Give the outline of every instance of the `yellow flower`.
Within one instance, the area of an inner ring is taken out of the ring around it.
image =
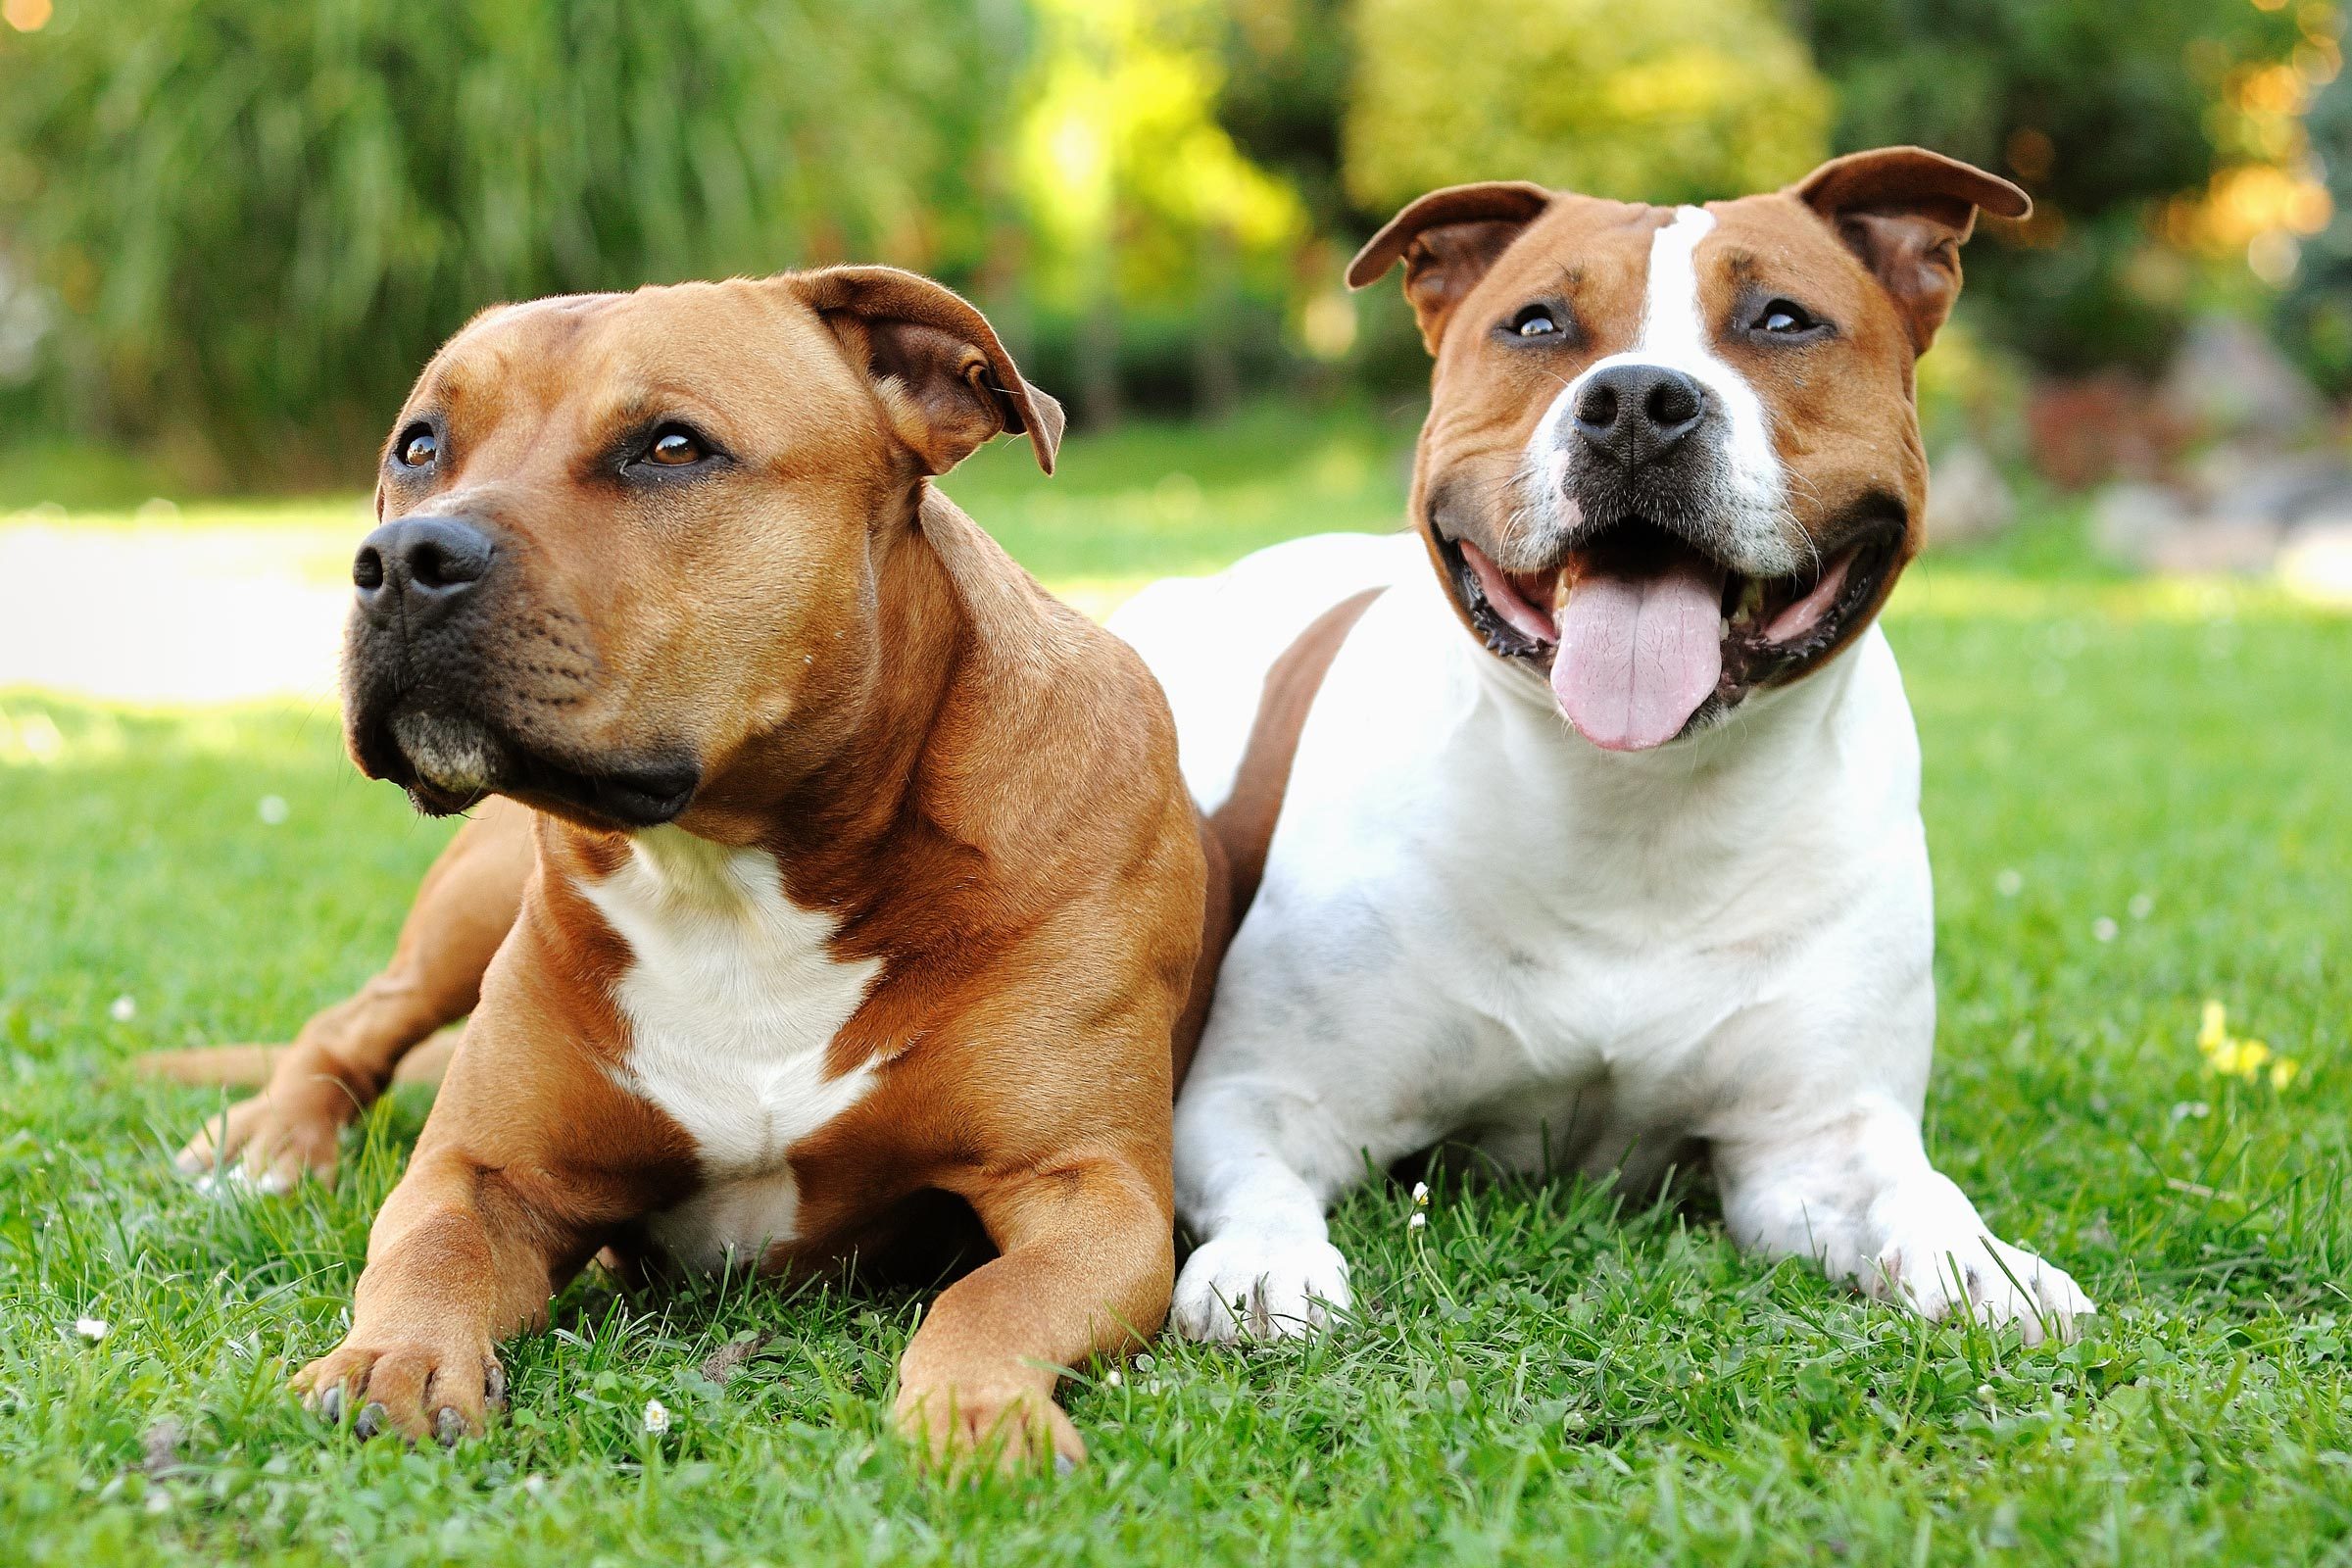
[[[2208,999],[2203,1005],[2197,1044],[2209,1073],[2252,1082],[2266,1076],[2274,1089],[2284,1089],[2300,1074],[2300,1063],[2293,1058],[2275,1054],[2265,1042],[2255,1039],[2239,1039],[2229,1034],[2226,1007],[2220,1001]]]

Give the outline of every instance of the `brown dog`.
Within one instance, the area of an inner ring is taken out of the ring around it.
[[[485,806],[429,875],[391,971],[307,1028],[266,1093],[190,1146],[189,1165],[235,1158],[262,1176],[331,1166],[334,1130],[383,1085],[405,1048],[470,1005],[472,1016],[407,1172],[376,1220],[347,1340],[296,1379],[319,1410],[416,1438],[473,1431],[503,1393],[497,1343],[542,1320],[550,1294],[603,1247],[657,1263],[802,1271],[889,1240],[920,1201],[943,1192],[968,1203],[1000,1254],[941,1295],[902,1361],[897,1419],[938,1457],[1003,1437],[1010,1456],[1084,1448],[1051,1396],[1062,1366],[1135,1346],[1162,1321],[1171,1279],[1171,1039],[1201,935],[1203,860],[1163,698],[1125,646],[1051,599],[928,482],[999,431],[1025,431],[1050,471],[1060,411],[1024,382],[980,314],[939,285],[888,269],[859,268],[540,302],[480,317],[427,367],[387,446],[345,660],[346,730],[354,758],[435,813]]]

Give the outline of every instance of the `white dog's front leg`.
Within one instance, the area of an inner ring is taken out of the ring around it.
[[[1178,1332],[1198,1341],[1268,1340],[1316,1332],[1350,1305],[1348,1262],[1330,1242],[1324,1213],[1327,1196],[1298,1167],[1306,1162],[1295,1148],[1301,1118],[1315,1119],[1315,1109],[1262,1084],[1240,1080],[1201,1082],[1197,1071],[1176,1108],[1175,1162],[1179,1212],[1200,1243],[1187,1260],[1175,1288],[1171,1315]]]
[[[2093,1303],[2066,1272],[2036,1255],[1994,1239],[1967,1196],[1928,1161],[1915,1116],[1891,1102],[1873,1100],[1828,1121],[1808,1119],[1803,1131],[1775,1130],[1715,1140],[1713,1153],[1729,1228],[1738,1244],[1772,1256],[1800,1255],[1812,1258],[1833,1278],[1851,1281],[1875,1298],[1904,1304],[1934,1320],[1962,1305],[1986,1324],[2017,1324],[2030,1345],[2051,1334],[2072,1339],[2075,1317],[2095,1312]]]

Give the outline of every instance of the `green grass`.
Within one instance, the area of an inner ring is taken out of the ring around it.
[[[1241,1354],[1164,1344],[1115,1387],[1092,1372],[1068,1396],[1096,1461],[1073,1478],[950,1487],[924,1480],[883,1431],[882,1404],[920,1298],[738,1286],[635,1302],[581,1285],[559,1302],[554,1333],[514,1348],[514,1413],[478,1444],[418,1453],[319,1432],[279,1390],[290,1368],[336,1341],[371,1211],[394,1178],[424,1107],[404,1098],[369,1118],[338,1191],[230,1203],[201,1199],[166,1175],[162,1154],[215,1101],[130,1081],[125,1058],[149,1048],[285,1032],[378,962],[421,869],[447,836],[340,760],[329,713],[268,709],[144,714],[8,694],[0,751],[0,1562],[774,1563],[865,1562],[2188,1563],[2352,1560],[2352,626],[2257,592],[2132,584],[2077,569],[2063,543],[1916,567],[1889,620],[1924,727],[1944,1001],[1930,1143],[2001,1229],[2068,1265],[2107,1309],[2080,1346],[2034,1350],[1962,1327],[1930,1328],[1726,1245],[1707,1194],[1629,1212],[1603,1187],[1443,1182],[1422,1234],[1394,1186],[1360,1193],[1336,1221],[1371,1308],[1362,1326],[1314,1345]],[[1001,450],[956,488],[1051,581],[1088,583],[1204,565],[1267,534],[1394,516],[1395,432],[1261,413],[1210,446],[1149,430],[1076,450],[1063,478],[1037,485]],[[2206,999],[2303,1067],[2286,1088],[2210,1076],[2193,1042]],[[752,1335],[762,1348],[722,1382],[699,1371],[715,1349]],[[675,1413],[664,1438],[639,1430],[650,1397]],[[66,1332],[83,1314],[113,1325],[96,1345]],[[1329,464],[1328,482],[1279,474],[1285,463]]]

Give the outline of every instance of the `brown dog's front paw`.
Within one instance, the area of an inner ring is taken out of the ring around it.
[[[483,1431],[488,1411],[505,1405],[505,1374],[488,1343],[437,1345],[421,1341],[364,1345],[349,1339],[334,1351],[304,1368],[291,1383],[311,1411],[338,1426],[349,1414],[355,1434],[364,1440],[392,1431],[413,1444],[432,1440],[446,1446]]]
[[[952,1471],[975,1459],[994,1463],[1001,1472],[1011,1475],[1051,1461],[1056,1473],[1064,1473],[1086,1460],[1086,1447],[1074,1425],[1049,1394],[1028,1383],[972,1382],[901,1388],[893,1417],[901,1436],[916,1445],[929,1464]]]
[[[267,1091],[213,1117],[174,1158],[177,1169],[211,1191],[216,1183],[239,1185],[267,1193],[285,1193],[307,1174],[331,1185],[337,1165],[339,1135],[358,1110],[341,1084],[321,1084],[307,1092]]]

